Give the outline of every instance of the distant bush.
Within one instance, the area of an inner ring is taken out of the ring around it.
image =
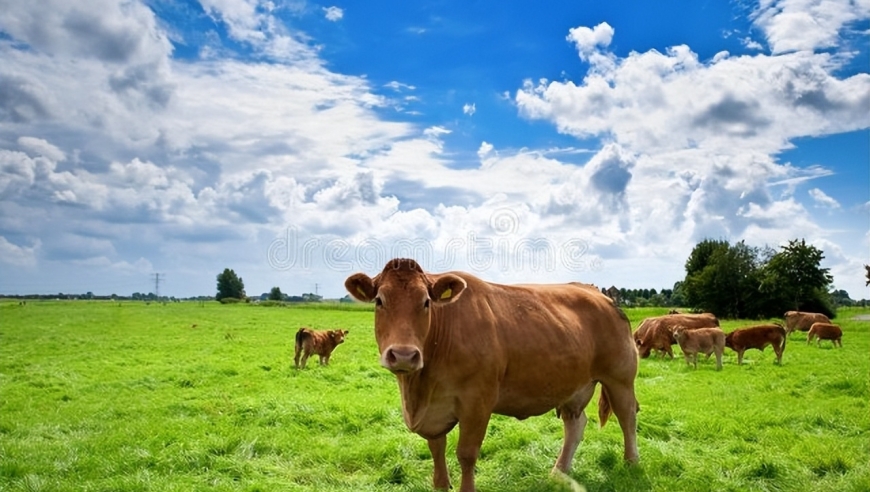
[[[236,304],[242,302],[240,299],[231,297],[222,297],[219,302],[222,304]]]
[[[258,306],[269,307],[284,307],[285,305],[286,304],[282,301],[272,300],[264,300],[266,301],[261,301],[257,304]]]

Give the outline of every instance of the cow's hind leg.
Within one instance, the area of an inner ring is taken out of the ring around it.
[[[564,437],[562,449],[552,471],[556,473],[560,472],[566,474],[570,471],[575,453],[583,437],[588,418],[585,413],[585,409],[594,394],[595,382],[591,382],[577,392],[570,402],[557,408],[557,413],[563,421]]]
[[[629,462],[633,463],[638,461],[639,455],[637,444],[637,413],[639,409],[639,405],[635,395],[634,384],[633,379],[628,381],[611,382],[603,386],[602,391],[605,391],[613,412],[616,416],[624,437],[624,459]]]
[[[301,368],[304,369],[306,365],[307,361],[311,354],[311,352],[304,348],[302,357],[300,363]]]
[[[302,349],[301,345],[297,343],[295,347],[294,364],[297,370],[300,366],[300,354]]]

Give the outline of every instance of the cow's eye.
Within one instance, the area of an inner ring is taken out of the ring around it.
[[[428,309],[430,305],[430,300],[427,298],[424,302],[424,309]]]
[[[380,297],[376,297],[375,300],[375,304],[377,308],[383,307],[383,303]]]

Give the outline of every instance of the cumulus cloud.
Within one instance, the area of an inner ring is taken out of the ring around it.
[[[610,48],[617,33],[608,23],[571,29],[566,39],[575,47],[586,75],[576,81],[527,80],[511,98],[522,118],[547,121],[562,133],[586,140],[581,148],[510,149],[482,140],[470,162],[459,163],[447,143],[457,127],[447,122],[424,127],[385,119],[382,109],[397,105],[376,90],[405,96],[418,88],[395,80],[373,89],[369,79],[335,73],[319,60],[310,40],[281,23],[273,4],[245,0],[201,2],[206,14],[227,28],[230,38],[256,54],[255,60],[213,56],[186,62],[173,59],[167,33],[144,4],[99,1],[108,14],[100,18],[90,3],[51,1],[42,33],[38,24],[43,7],[20,1],[0,12],[0,27],[8,37],[0,40],[0,231],[0,260],[32,268],[46,263],[75,277],[83,268],[136,276],[169,265],[190,278],[202,278],[202,293],[213,290],[215,262],[232,263],[265,278],[296,260],[294,274],[340,285],[342,274],[356,267],[373,273],[393,254],[418,255],[428,269],[468,269],[496,280],[586,280],[611,284],[661,283],[662,273],[703,237],[744,239],[753,244],[776,244],[786,238],[827,234],[809,215],[806,206],[839,206],[820,186],[803,193],[812,181],[831,172],[823,167],[798,167],[776,159],[792,140],[870,127],[870,75],[837,76],[839,57],[791,47],[791,22],[774,17],[794,10],[791,3],[765,3],[754,18],[775,53],[737,56],[723,52],[704,62],[687,45],[617,56]],[[848,27],[848,15],[831,15],[822,31]],[[333,6],[322,11],[328,20],[340,21],[343,10]],[[462,114],[475,115],[475,103],[466,103]],[[814,35],[813,46],[824,46],[824,36]],[[275,244],[286,248],[275,257]]]
[[[344,15],[343,9],[333,6],[322,8],[325,14],[325,18],[330,21],[335,22],[342,19]]]
[[[610,44],[614,34],[614,30],[608,23],[604,22],[592,28],[582,26],[570,29],[567,39],[574,43],[582,59],[588,59],[590,55],[597,52],[602,48],[607,48]]]
[[[35,265],[37,261],[37,251],[42,244],[37,240],[32,246],[22,246],[14,244],[9,241],[4,237],[0,235],[0,260],[8,265],[29,267]]]
[[[861,19],[866,19],[870,5],[867,1],[835,0],[763,0],[753,15],[754,24],[764,32],[772,52],[776,54],[797,51],[811,51],[838,46],[840,30]]]
[[[477,152],[478,158],[483,159],[492,152],[494,146],[484,141],[481,144]]]

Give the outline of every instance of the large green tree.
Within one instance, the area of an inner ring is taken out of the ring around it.
[[[226,268],[223,272],[217,275],[217,292],[216,299],[219,301],[224,298],[245,299],[245,294],[243,279],[237,275],[232,269]]]
[[[732,246],[726,241],[704,240],[694,248],[686,263],[687,276],[682,286],[687,303],[691,306],[726,318],[757,317],[759,308],[757,300],[759,277],[759,250],[748,246],[742,241]]]
[[[790,241],[771,257],[764,267],[761,290],[768,293],[774,293],[786,303],[788,309],[814,311],[832,316],[833,312],[828,293],[828,289],[833,280],[828,268],[821,268],[821,262],[824,258],[823,251],[806,243],[804,239]]]
[[[835,314],[828,289],[832,281],[829,270],[819,266],[824,257],[822,251],[806,243],[804,239],[791,241],[778,252],[769,247],[757,248],[747,246],[743,241],[731,246],[727,241],[707,239],[697,244],[686,261],[686,276],[681,286],[687,305],[693,308],[711,312],[721,317],[732,318],[759,318],[781,316],[788,310],[801,310],[823,313],[832,318]]]
[[[284,295],[281,290],[280,287],[274,286],[271,290],[269,294],[268,299],[274,301],[281,301],[284,299]]]

